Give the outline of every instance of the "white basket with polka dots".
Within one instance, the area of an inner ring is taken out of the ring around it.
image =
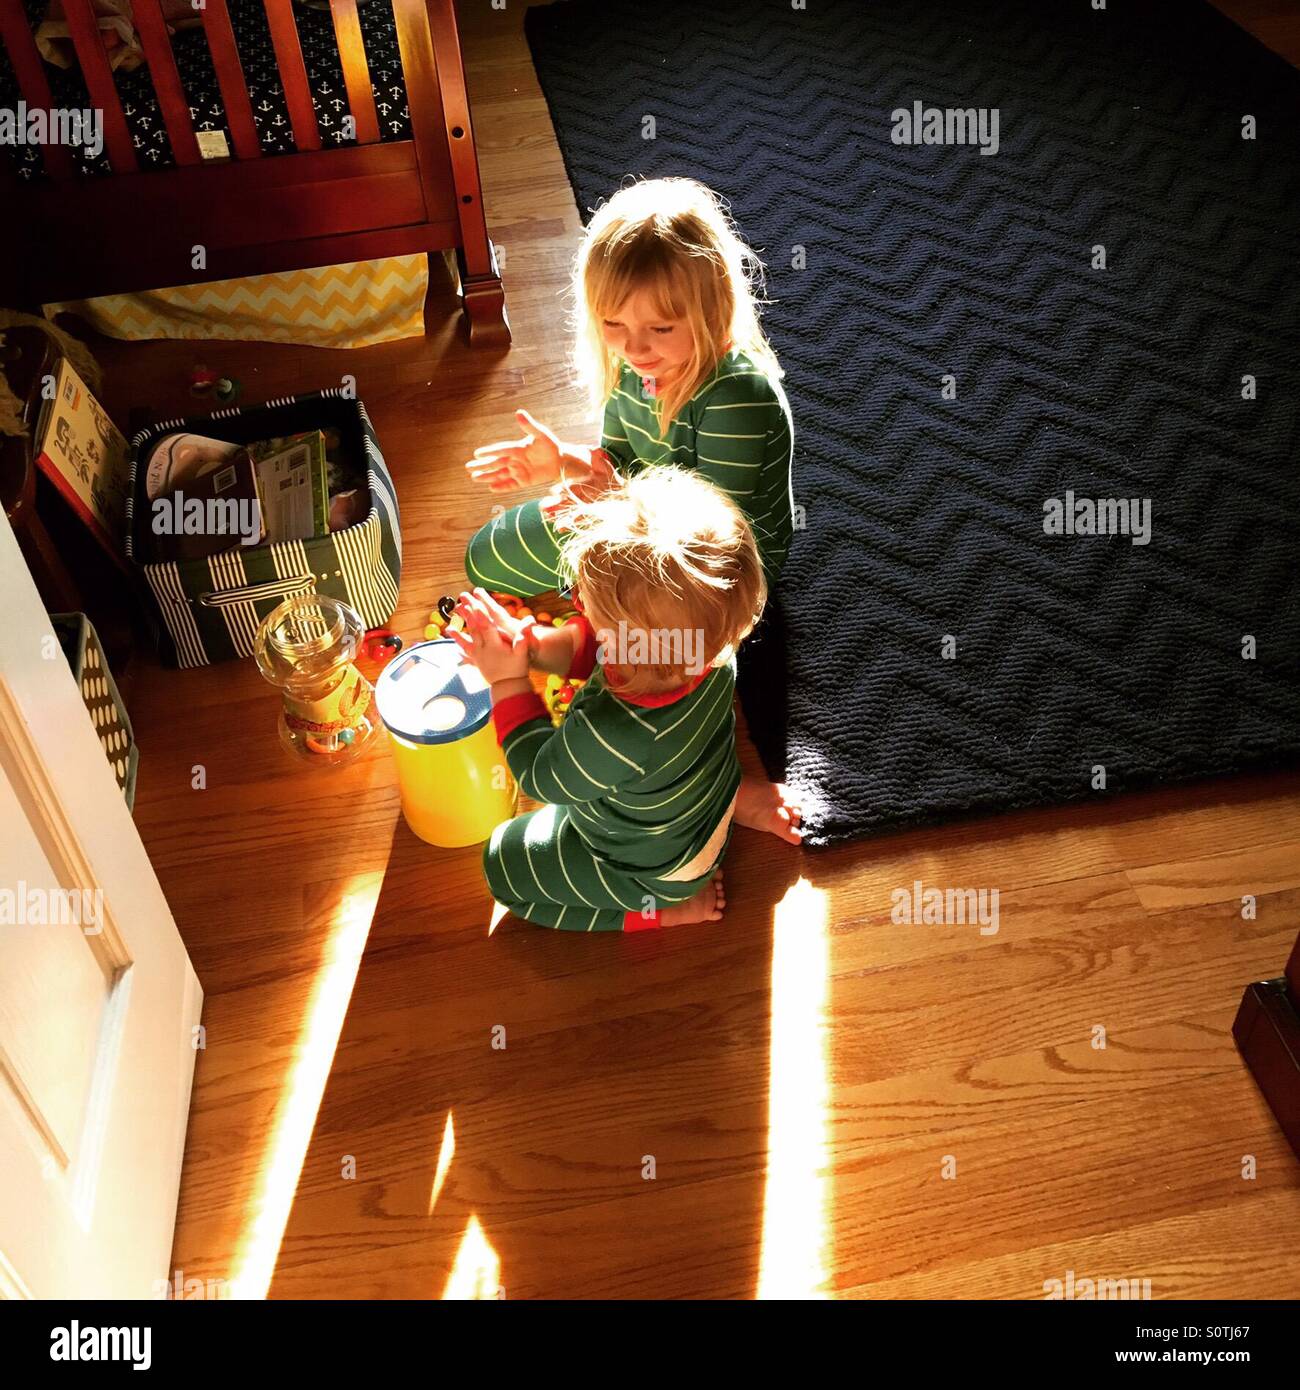
[[[94,628],[83,613],[51,614],[51,620],[81,691],[82,697],[106,757],[130,808],[134,801],[138,756],[130,720],[104,656],[103,650]]]

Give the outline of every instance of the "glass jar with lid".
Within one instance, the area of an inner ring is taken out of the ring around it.
[[[279,726],[281,741],[294,755],[317,765],[337,764],[355,759],[374,733],[373,688],[354,663],[364,636],[364,624],[359,614],[348,605],[325,595],[310,592],[287,598],[260,623],[255,639],[255,658],[262,675],[283,694]]]

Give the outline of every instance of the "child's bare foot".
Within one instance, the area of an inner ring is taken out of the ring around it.
[[[790,843],[801,844],[801,808],[786,786],[754,777],[742,777],[735,808],[735,821],[742,826],[774,834]]]
[[[725,907],[725,894],[723,884],[723,873],[720,867],[715,873],[711,882],[692,898],[682,903],[667,906],[660,911],[660,925],[664,927],[721,920]]]

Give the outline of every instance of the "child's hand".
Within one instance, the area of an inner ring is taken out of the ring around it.
[[[489,684],[527,677],[529,666],[529,649],[528,632],[532,621],[515,619],[480,587],[471,592],[462,592],[456,608],[465,621],[467,630],[450,634],[468,660],[474,664]]]
[[[593,502],[623,482],[621,475],[614,468],[607,454],[601,449],[592,449],[590,465],[585,476],[580,478],[567,477],[556,484],[542,501],[541,508],[544,515],[553,519],[575,500],[580,503]]]
[[[591,456],[589,486],[597,496],[609,491],[623,483],[624,479],[617,471],[610,456],[602,449],[594,449]]]
[[[492,444],[476,449],[474,457],[464,465],[474,480],[485,481],[491,491],[505,491],[554,482],[561,476],[564,447],[552,431],[535,420],[527,411],[521,409],[516,412],[517,423],[527,432],[523,439]]]

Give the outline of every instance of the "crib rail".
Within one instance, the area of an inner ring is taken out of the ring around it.
[[[112,173],[138,172],[139,166],[102,36],[90,0],[64,0],[64,9],[76,56],[92,105],[103,113],[105,145]],[[133,0],[133,19],[175,162],[181,166],[203,162],[187,98],[158,0]],[[220,91],[235,156],[247,161],[263,154],[226,0],[207,0],[199,13]],[[262,0],[291,126],[294,148],[300,152],[323,149],[292,0]],[[380,129],[355,0],[331,0],[331,15],[357,144],[379,144]],[[29,109],[51,110],[53,103],[49,83],[21,0],[0,0],[0,38],[7,52],[24,102]],[[41,149],[47,173],[58,179],[70,178],[76,170],[68,148],[47,141]],[[413,30],[415,47],[429,49],[429,29],[422,2],[411,16],[424,34]]]
[[[199,13],[225,111],[232,149],[215,158],[196,128],[159,0],[133,0],[134,24],[175,164],[157,167],[138,156],[91,0],[63,0],[74,51],[91,103],[101,111],[109,177],[82,177],[82,165],[48,121],[42,155],[47,178],[20,178],[0,148],[0,195],[10,216],[0,217],[0,301],[24,305],[418,252],[457,252],[462,303],[472,342],[499,346],[509,341],[500,276],[487,231],[453,0],[385,0],[391,5],[411,124],[410,138],[383,142],[355,0],[329,0],[356,144],[324,146],[292,0],[262,0],[287,110],[294,152],[264,157],[227,0],[206,0]],[[35,43],[23,0],[0,0],[0,38],[28,110],[55,111],[51,82]],[[206,251],[202,266],[190,254],[200,243]]]

